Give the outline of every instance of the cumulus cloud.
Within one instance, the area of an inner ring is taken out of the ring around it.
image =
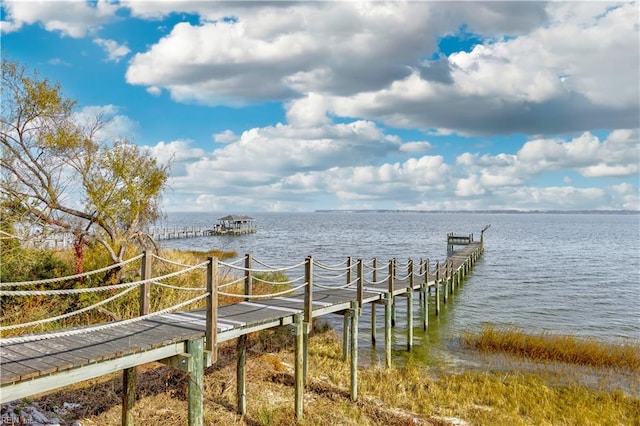
[[[48,31],[57,31],[63,35],[75,38],[79,38],[96,31],[104,24],[112,20],[119,6],[108,0],[100,0],[91,3],[80,1],[65,2],[62,8],[60,2],[50,1],[30,1],[8,0],[3,2],[2,6],[5,12],[4,20],[2,22],[2,32],[10,32],[18,30],[24,26],[39,23]]]
[[[115,140],[123,138],[133,139],[137,132],[139,124],[126,115],[122,114],[120,108],[115,105],[110,104],[108,105],[86,106],[74,114],[74,120],[78,123],[85,126],[92,126],[98,119],[104,122],[104,125],[97,131],[96,136],[106,140]]]
[[[118,62],[124,57],[130,53],[130,49],[125,45],[119,45],[116,41],[107,39],[97,38],[92,41],[96,44],[104,49],[108,56],[108,60],[114,62]]]

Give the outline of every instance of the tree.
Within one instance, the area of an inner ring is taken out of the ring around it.
[[[71,234],[76,242],[76,255],[82,257],[82,247],[86,244],[97,244],[106,250],[112,262],[121,262],[131,244],[148,245],[153,241],[144,230],[159,217],[161,196],[168,178],[168,166],[159,165],[150,152],[124,139],[108,139],[100,135],[108,122],[101,115],[82,122],[74,111],[76,102],[63,96],[59,84],[53,84],[15,62],[2,58],[2,107],[0,137],[2,148],[0,190],[3,218],[21,228],[17,231],[25,236]]]

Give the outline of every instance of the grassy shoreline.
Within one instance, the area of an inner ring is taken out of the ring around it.
[[[402,425],[413,424],[436,425],[461,424],[488,425],[527,425],[640,424],[640,398],[618,390],[606,391],[569,382],[559,383],[542,374],[525,371],[471,371],[449,374],[434,373],[431,369],[414,365],[398,366],[388,369],[381,366],[361,367],[359,373],[360,401],[351,403],[348,392],[349,364],[342,361],[341,341],[333,330],[322,327],[311,337],[309,382],[305,394],[305,417],[301,424],[306,425],[338,424],[343,425]],[[229,344],[222,348],[219,362],[207,370],[205,378],[205,424],[295,425],[293,405],[293,339],[286,328],[250,336],[247,384],[248,412],[243,418],[235,413],[235,347]],[[134,412],[137,424],[186,425],[186,377],[183,373],[155,364],[139,368],[138,399]],[[115,374],[102,379],[85,383],[41,397],[36,403],[45,407],[62,407],[66,401],[79,404],[77,408],[68,410],[63,419],[67,423],[78,422],[84,426],[91,425],[120,424],[121,375]]]

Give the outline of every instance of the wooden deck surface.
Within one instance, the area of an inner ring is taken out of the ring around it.
[[[78,377],[66,379],[71,383],[108,373],[108,369],[122,369],[161,359],[184,352],[184,341],[204,337],[206,327],[204,310],[165,314],[131,324],[119,325],[100,331],[23,343],[3,344],[0,348],[0,383],[2,387],[1,401],[5,402],[24,396],[30,381],[50,375],[51,389],[60,386],[54,386],[56,373],[78,371]],[[295,314],[303,313],[304,294],[293,294],[288,296],[239,302],[231,305],[219,306],[218,311],[218,342],[230,340],[255,331],[293,323]],[[355,288],[341,289],[313,289],[313,318],[328,314],[340,312],[350,308],[352,302],[356,300],[357,293]],[[386,280],[377,284],[365,286],[363,304],[370,303],[383,299],[388,290]],[[479,247],[480,243],[472,243],[449,257],[455,271],[467,260],[471,253]],[[394,287],[394,295],[406,293],[409,282],[397,280]],[[425,279],[415,279],[414,290],[419,288]],[[94,368],[98,364],[104,364],[104,368]],[[432,276],[428,285],[434,285]],[[13,386],[21,383],[22,388]]]

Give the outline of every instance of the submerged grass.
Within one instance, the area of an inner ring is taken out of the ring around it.
[[[592,338],[583,339],[572,336],[548,334],[528,334],[518,329],[498,329],[491,327],[485,327],[480,333],[465,333],[460,339],[464,344],[485,352],[504,353],[540,362],[562,362],[571,364],[618,369],[623,369],[640,372],[640,346],[632,343],[620,344],[606,344]]]

